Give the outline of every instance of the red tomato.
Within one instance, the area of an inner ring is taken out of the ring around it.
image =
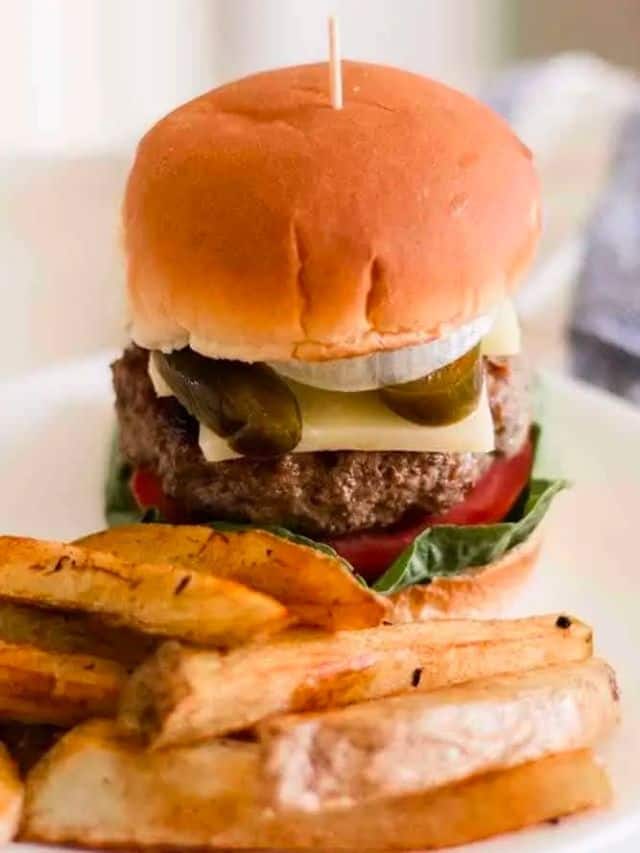
[[[518,454],[508,459],[498,457],[469,494],[465,500],[439,516],[426,516],[417,523],[401,529],[376,531],[374,530],[340,536],[330,540],[329,544],[367,580],[372,581],[381,575],[393,561],[421,532],[429,527],[442,524],[466,525],[498,523],[506,517],[529,480],[533,461],[533,448],[530,440]]]
[[[180,515],[176,503],[164,493],[161,482],[155,473],[145,468],[136,468],[131,478],[130,487],[136,501],[142,510],[156,508],[164,520],[171,522],[178,522]]]

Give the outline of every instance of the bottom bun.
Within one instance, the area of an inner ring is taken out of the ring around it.
[[[541,548],[541,535],[534,535],[495,562],[454,577],[438,577],[427,585],[414,585],[390,596],[392,607],[390,619],[392,623],[416,622],[435,618],[472,617],[486,615],[496,615],[510,600],[527,579],[535,564]]]

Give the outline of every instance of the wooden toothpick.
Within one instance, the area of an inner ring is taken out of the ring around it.
[[[340,46],[340,37],[338,21],[335,16],[330,16],[328,21],[329,35],[329,56],[330,86],[331,102],[334,109],[342,109],[343,105],[343,91]]]

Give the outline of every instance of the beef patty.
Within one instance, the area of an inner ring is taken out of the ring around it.
[[[122,451],[133,465],[147,467],[158,475],[167,494],[178,501],[188,520],[231,520],[283,525],[313,536],[335,535],[376,527],[387,527],[417,512],[439,513],[461,501],[491,463],[492,454],[340,451],[288,454],[273,461],[238,459],[214,463],[205,461],[198,443],[198,424],[174,398],[157,398],[147,372],[148,351],[132,346],[112,366]],[[523,444],[529,430],[530,416],[523,370],[513,359],[486,362],[489,398],[495,425],[497,452],[512,456]]]

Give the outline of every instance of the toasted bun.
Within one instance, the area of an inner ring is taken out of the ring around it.
[[[506,554],[503,558],[481,569],[450,578],[437,578],[430,584],[413,586],[391,596],[392,602],[391,622],[398,623],[421,621],[429,619],[458,617],[471,618],[478,615],[497,614],[510,600],[527,579],[537,560],[541,545],[541,538],[539,534],[534,535]]]
[[[327,64],[286,68],[251,76],[203,95],[166,116],[142,138],[128,183],[124,207],[124,228],[134,340],[144,347],[169,349],[189,345],[206,355],[246,360],[281,359],[324,360],[401,347],[435,338],[483,313],[509,294],[531,259],[540,230],[539,191],[530,152],[491,109],[440,83],[398,69],[347,61],[343,65],[345,104],[341,111],[330,107]]]

